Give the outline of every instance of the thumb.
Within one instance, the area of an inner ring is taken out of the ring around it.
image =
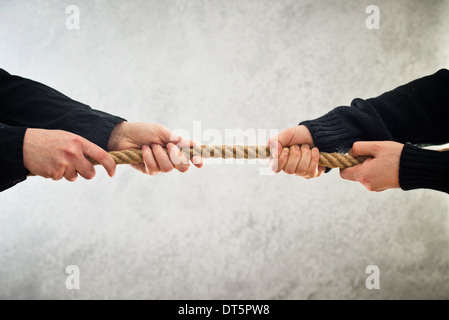
[[[191,147],[196,146],[196,142],[190,140],[183,137],[164,127],[164,134],[163,140],[164,138],[166,144],[170,142],[176,145],[180,148],[187,148]]]
[[[283,147],[285,147],[290,146],[293,142],[297,127],[291,127],[270,138],[268,141],[267,145],[268,145],[271,151],[273,158],[278,157]]]
[[[103,149],[97,145],[87,140],[83,140],[83,151],[84,155],[96,161],[104,167],[110,177],[114,176],[116,169],[116,164],[109,154]]]
[[[377,155],[378,151],[378,146],[377,142],[369,141],[358,141],[353,144],[353,148],[349,150],[348,154],[354,157],[363,156],[369,156],[373,157]]]

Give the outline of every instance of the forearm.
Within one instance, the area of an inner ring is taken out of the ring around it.
[[[311,132],[315,143],[322,151],[330,151],[347,152],[354,142],[361,140],[369,141],[392,140],[403,143],[408,142],[419,144],[440,144],[449,141],[449,127],[445,122],[449,114],[449,71],[441,70],[435,74],[419,79],[384,94],[379,97],[365,100],[355,98],[350,107],[345,106],[336,108],[320,118],[300,123],[307,126]]]
[[[124,119],[93,109],[88,106],[73,100],[57,91],[49,87],[37,82],[19,77],[10,75],[6,72],[0,69],[0,117],[1,121],[10,126],[22,126],[46,129],[60,129],[74,133],[81,136],[107,150],[108,141],[112,131],[118,123],[124,121]]]

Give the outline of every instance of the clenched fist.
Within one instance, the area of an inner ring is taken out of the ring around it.
[[[348,153],[354,157],[361,156],[370,157],[362,163],[353,167],[340,170],[340,174],[343,179],[360,182],[368,191],[382,191],[387,189],[400,187],[399,178],[400,159],[404,144],[391,141],[360,141],[354,143],[352,148]]]
[[[75,134],[68,132],[59,130],[27,129],[24,139],[23,152],[24,165],[30,172],[36,175],[55,180],[61,180],[63,177],[69,181],[76,181],[78,174],[87,179],[92,179],[95,175],[95,171],[94,167],[89,160],[89,158],[96,160],[103,166],[111,178],[115,173],[116,165],[107,152],[95,144]]]
[[[146,123],[136,122],[137,123],[122,122],[113,129],[108,146],[109,151],[117,151],[129,149],[141,149],[144,163],[140,164],[132,164],[134,168],[146,174],[155,175],[161,172],[169,172],[174,169],[185,173],[190,167],[189,159],[181,152],[180,148],[186,148],[194,146],[194,142],[183,138],[175,134],[170,130],[159,124]],[[195,156],[190,159],[195,166],[199,168],[203,167],[203,160],[199,157]],[[168,149],[168,155],[163,148],[164,146]]]
[[[314,147],[313,139],[310,132],[306,126],[302,125],[286,129],[277,135],[269,139],[268,144],[271,150],[272,155],[274,159],[270,159],[270,168],[276,173],[283,171],[286,173],[304,177],[308,179],[311,178],[318,177],[325,171],[325,167],[318,166],[319,160],[319,152],[318,148]]]

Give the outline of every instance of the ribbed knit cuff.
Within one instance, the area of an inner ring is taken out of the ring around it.
[[[316,119],[304,121],[298,124],[306,126],[309,130],[312,136],[314,144],[320,151],[327,152],[335,152],[346,153],[352,146],[354,140],[345,128],[342,121],[341,122],[333,110],[332,111]]]
[[[411,144],[406,144],[403,148],[400,160],[399,179],[400,187],[404,190],[409,190],[421,188],[427,188],[449,193],[449,152],[445,151],[436,151],[419,148]]]

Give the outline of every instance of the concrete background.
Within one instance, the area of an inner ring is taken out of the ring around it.
[[[313,182],[285,175],[267,176],[258,174],[263,164],[229,165],[211,164],[200,170],[193,168],[186,174],[174,173],[149,177],[122,166],[112,181],[101,169],[93,181],[56,182],[33,178],[0,195],[0,298],[50,298],[73,299],[85,298],[206,299],[350,299],[449,298],[449,234],[447,194],[425,190],[405,192],[397,190],[371,194],[358,184],[342,180],[336,170]],[[336,106],[349,104],[352,98],[376,96],[399,85],[449,65],[449,1],[251,1],[161,1],[0,1],[0,66],[11,73],[41,81],[92,107],[123,116],[129,120],[161,123],[170,128],[192,129],[192,120],[201,121],[203,129],[285,129],[303,120],[316,117]],[[81,269],[81,290],[66,290],[65,267],[76,264]],[[381,11],[381,30],[367,30],[365,9],[368,4],[377,4]],[[79,6],[81,13],[81,30],[67,30],[65,8],[71,4]],[[367,290],[365,268],[371,264],[379,265],[381,290]]]

